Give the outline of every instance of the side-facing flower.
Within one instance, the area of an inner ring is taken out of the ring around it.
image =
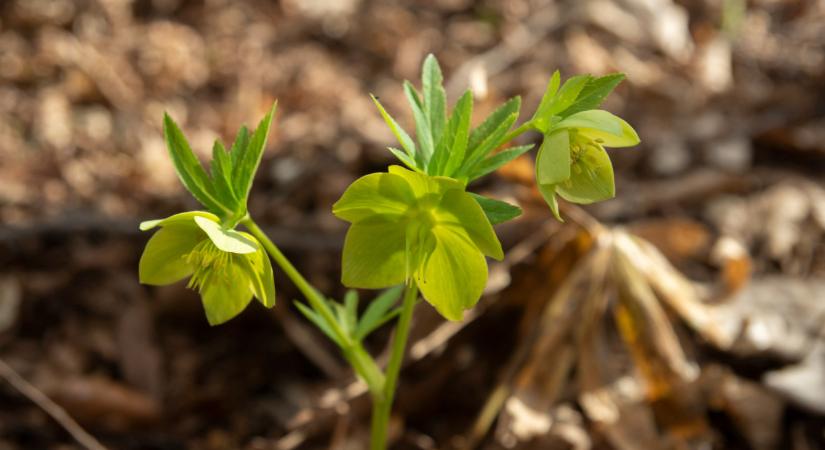
[[[208,212],[195,211],[176,214],[165,219],[142,222],[139,228],[144,231],[157,227],[161,227],[149,240],[139,262],[139,275],[141,283],[153,285],[164,285],[174,283],[191,275],[188,286],[200,292],[208,321],[212,326],[225,322],[244,310],[254,295],[265,307],[272,307],[276,301],[273,274],[270,260],[257,240],[247,233],[222,228],[218,217]]]
[[[626,121],[606,111],[600,110],[587,110],[570,115],[553,126],[546,132],[536,160],[536,178],[539,189],[556,217],[560,219],[557,205],[556,194],[573,203],[586,204],[608,199],[615,196],[614,174],[611,162],[604,147],[625,147],[637,145],[639,141],[638,135]]]
[[[503,256],[502,248],[485,213],[473,197],[467,193],[461,183],[451,178],[417,173],[398,166],[391,166],[387,173],[373,173],[356,180],[333,207],[333,214],[353,224],[346,235],[343,253],[342,283],[348,287],[377,289],[415,280],[424,298],[449,320],[461,320],[464,310],[473,307],[480,298],[488,276],[485,255],[500,260]]]
[[[559,213],[556,194],[573,203],[586,204],[608,199],[615,195],[614,175],[612,165],[604,147],[627,147],[639,144],[639,137],[628,123],[606,111],[597,109],[602,102],[624,78],[623,74],[618,73],[597,77],[586,75],[573,76],[562,85],[560,74],[557,70],[551,77],[544,95],[533,117],[526,125],[544,135],[536,160],[536,181],[541,193],[557,219],[562,220]]]

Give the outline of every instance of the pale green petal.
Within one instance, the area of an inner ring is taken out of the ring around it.
[[[173,283],[184,278],[192,273],[194,269],[185,260],[184,256],[191,251],[196,244],[206,237],[197,229],[190,231],[172,227],[159,230],[150,238],[140,259],[139,266],[139,278],[141,283],[153,285],[164,285]]]
[[[467,237],[454,232],[446,227],[438,227],[434,232],[436,244],[434,249],[425,261],[424,265],[416,274],[416,281],[424,298],[443,316],[449,320],[457,321],[463,319],[463,311],[473,307],[479,299],[486,284],[488,274],[486,261],[483,255]]]
[[[436,214],[440,224],[457,228],[462,232],[467,233],[475,245],[486,255],[500,260],[504,257],[501,245],[490,223],[479,204],[468,194],[462,190],[453,189],[445,192]]]
[[[639,138],[634,129],[624,120],[604,110],[589,110],[577,113],[565,119],[557,125],[557,128],[573,128],[578,129],[581,134],[595,140],[599,139],[604,146],[611,147],[625,147],[639,144]]]
[[[392,286],[403,282],[405,278],[405,226],[397,221],[391,221],[380,218],[375,218],[353,224],[348,231],[345,239],[342,264],[342,282],[346,287],[375,289]]]
[[[189,212],[179,213],[164,219],[158,219],[141,222],[140,227],[140,231],[146,231],[157,226],[165,227],[168,226],[190,226],[194,229],[195,225],[193,219],[196,217],[201,217],[209,219],[218,223],[219,218],[213,214],[203,211],[191,211]]]
[[[628,123],[621,119],[620,118],[622,130],[619,136],[593,129],[581,129],[579,133],[594,140],[599,140],[603,146],[615,148],[634,146],[639,144],[640,140],[636,132]]]
[[[416,198],[422,198],[429,195],[442,193],[449,189],[463,189],[464,186],[453,178],[438,176],[432,176],[412,171],[397,165],[393,165],[388,168],[389,173],[403,178],[408,183]]]
[[[570,167],[571,159],[570,152],[569,133],[565,130],[560,130],[545,136],[537,155],[536,164],[536,176],[538,184],[554,184],[565,180],[570,177]]]
[[[270,260],[268,256],[261,247],[254,253],[238,256],[236,256],[241,268],[245,272],[250,281],[254,296],[266,307],[271,307],[275,305],[275,289],[273,272]]]
[[[195,223],[205,232],[218,249],[226,252],[238,254],[248,254],[256,252],[259,246],[252,236],[247,237],[234,230],[223,229],[218,222],[213,221],[208,218],[198,216],[194,218]]]
[[[556,185],[556,192],[565,199],[575,203],[586,204],[608,199],[614,197],[615,192],[613,168],[608,155],[604,149],[600,147],[589,146],[582,150],[582,154],[571,169],[571,176],[569,180]]]
[[[621,135],[621,130],[620,119],[616,116],[604,110],[587,110],[572,115],[566,118],[557,124],[555,128],[585,128],[598,130],[615,135]]]
[[[539,184],[538,188],[542,196],[551,210],[555,218],[560,221],[563,222],[559,209],[558,201],[556,197],[556,184]]]
[[[201,293],[202,301],[209,325],[217,325],[226,322],[242,312],[251,301],[253,294],[248,277],[237,265],[233,264],[227,267],[224,272],[213,277],[201,287]]]
[[[414,201],[414,196],[407,181],[403,177],[390,173],[374,173],[360,178],[350,185],[339,200],[333,206],[333,214],[342,219],[353,223],[378,214],[392,216],[398,216],[404,213]]]

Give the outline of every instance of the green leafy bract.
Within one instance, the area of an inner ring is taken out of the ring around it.
[[[490,223],[494,225],[511,220],[519,216],[522,212],[521,208],[499,200],[489,198],[478,194],[470,193],[470,194],[481,207]]]
[[[213,144],[212,159],[209,164],[210,174],[207,173],[191,149],[185,137],[178,126],[170,116],[164,115],[164,133],[168,149],[177,173],[183,185],[195,198],[224,223],[233,226],[247,214],[247,200],[254,176],[260,163],[265,146],[271,123],[277,104],[275,104],[269,112],[260,122],[250,138],[247,128],[241,128],[229,152],[219,140]]]
[[[498,259],[503,257],[501,246],[484,211],[475,198],[466,192],[463,185],[454,179],[417,173],[398,166],[390,166],[388,173],[374,173],[356,180],[333,207],[333,214],[352,223],[346,235],[343,256],[342,282],[347,286],[358,288],[382,288],[413,280],[420,286],[423,297],[449,320],[460,320],[464,310],[473,306],[479,299],[487,278],[486,255]]]
[[[403,151],[395,148],[388,148],[405,166],[414,171],[433,176],[451,177],[465,184],[490,173],[529,150],[533,146],[523,146],[496,151],[507,143],[510,130],[518,118],[520,97],[511,99],[498,108],[477,127],[472,130],[473,96],[468,89],[456,103],[452,111],[448,115],[446,95],[443,86],[443,75],[434,55],[428,55],[424,62],[421,76],[423,89],[419,93],[411,83],[404,82],[404,92],[412,111],[415,124],[415,143],[410,136],[386,110],[376,98],[372,97],[380,113],[400,144]]]

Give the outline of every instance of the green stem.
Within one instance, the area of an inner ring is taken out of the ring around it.
[[[522,134],[526,132],[534,129],[532,122],[533,121],[529,121],[524,123],[520,126],[505,136],[503,142],[508,142],[514,139]]]
[[[379,398],[374,396],[373,401],[371,441],[371,450],[386,450],[389,422],[398,379],[403,361],[408,340],[413,310],[418,294],[418,288],[414,281],[410,281],[405,290],[402,309],[393,340],[390,357],[385,375],[385,382],[383,392],[383,396]]]
[[[372,357],[363,348],[360,343],[353,340],[342,328],[327,304],[322,294],[313,287],[309,283],[249,216],[240,221],[262,245],[270,256],[301,292],[312,307],[330,327],[340,345],[345,358],[355,371],[364,379],[374,396],[383,397],[385,383],[384,376]]]

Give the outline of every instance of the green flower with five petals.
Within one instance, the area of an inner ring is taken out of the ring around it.
[[[226,322],[244,310],[254,296],[266,307],[272,307],[275,303],[275,290],[271,262],[258,241],[247,233],[222,228],[218,217],[208,212],[194,211],[174,215],[164,219],[141,222],[140,229],[144,231],[157,227],[161,227],[149,240],[139,262],[139,275],[141,283],[152,285],[168,285],[190,276],[188,287],[199,290],[209,324],[214,325]]]
[[[557,218],[561,220],[555,195],[559,195],[572,203],[587,204],[615,197],[615,188],[613,168],[605,147],[627,147],[639,144],[639,137],[630,125],[622,119],[604,110],[587,110],[572,115],[558,122],[547,131],[536,158],[536,179],[540,192]]]
[[[348,287],[374,289],[383,288],[414,280],[424,297],[441,315],[450,320],[461,320],[464,310],[472,308],[480,298],[488,277],[485,255],[499,260],[503,258],[502,248],[485,213],[473,197],[465,191],[464,185],[452,178],[428,175],[411,171],[398,166],[391,166],[387,173],[373,173],[356,180],[333,207],[333,212],[337,217],[352,223],[344,242],[342,281]]]

